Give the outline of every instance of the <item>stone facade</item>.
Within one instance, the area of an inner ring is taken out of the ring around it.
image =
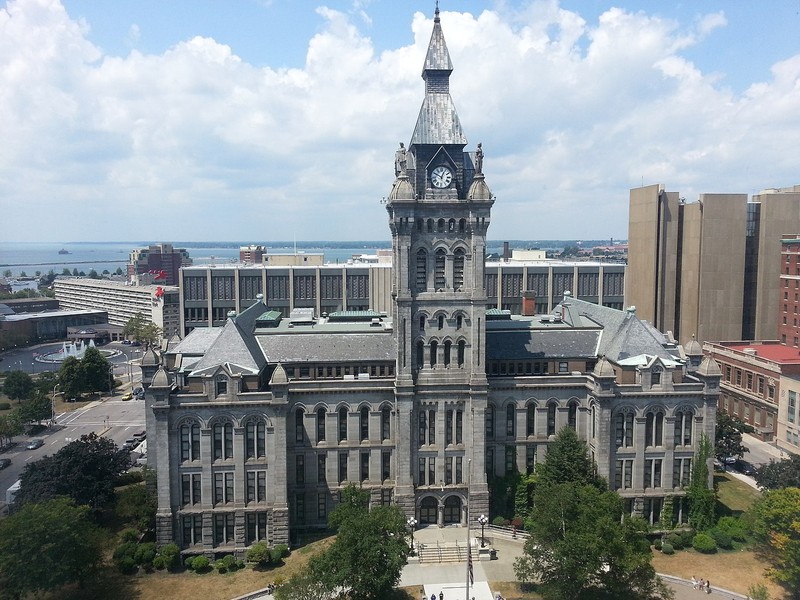
[[[186,553],[241,553],[256,540],[296,543],[306,531],[323,528],[342,488],[353,482],[369,490],[372,503],[395,504],[423,525],[465,524],[479,514],[490,514],[490,480],[514,471],[531,472],[560,428],[572,427],[587,441],[600,474],[625,498],[631,513],[643,514],[652,521],[682,518],[681,503],[664,499],[682,496],[700,434],[712,435],[720,373],[712,359],[701,362],[702,352],[687,351],[633,314],[575,299],[568,291],[550,314],[517,316],[498,308],[487,308],[484,248],[494,200],[483,173],[483,150],[469,151],[449,92],[450,60],[437,13],[423,73],[427,91],[410,146],[397,151],[394,182],[387,202],[393,249],[391,314],[362,310],[315,314],[314,307],[276,311],[261,297],[239,313],[231,313],[222,327],[199,327],[182,340],[172,340],[164,353],[148,352],[142,361],[150,442],[148,462],[158,470],[158,540],[175,540]],[[665,505],[676,507],[673,515],[663,514]]]

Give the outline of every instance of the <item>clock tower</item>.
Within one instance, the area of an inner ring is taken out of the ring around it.
[[[485,309],[487,301],[484,280],[486,238],[493,198],[484,178],[482,145],[472,152],[465,151],[467,141],[449,91],[449,80],[453,67],[444,38],[437,7],[431,37],[422,72],[426,92],[408,150],[402,143],[395,157],[395,181],[386,203],[393,242],[393,319],[397,344],[396,413],[398,427],[395,501],[422,524],[466,524],[468,496],[472,514],[488,513],[488,491],[485,472],[485,418],[487,402]]]

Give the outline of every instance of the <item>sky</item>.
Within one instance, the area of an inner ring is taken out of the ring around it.
[[[433,25],[434,0],[113,0],[0,0],[0,238],[4,241],[160,241],[382,240],[390,237],[383,204],[394,179],[394,153],[400,141],[408,144],[425,91],[420,72]],[[715,0],[674,2],[574,0],[440,0],[441,23],[454,66],[450,89],[471,149],[482,142],[486,180],[496,197],[489,239],[627,239],[629,189],[658,182],[692,202],[702,193],[756,193],[762,189],[800,184],[800,0]]]

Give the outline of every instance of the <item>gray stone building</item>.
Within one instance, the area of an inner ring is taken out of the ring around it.
[[[181,340],[173,339],[163,354],[150,350],[141,362],[147,397],[148,461],[158,470],[158,541],[176,540],[186,553],[239,553],[256,541],[285,542],[306,529],[324,527],[342,487],[354,481],[370,491],[372,503],[395,503],[422,524],[466,524],[469,514],[489,513],[491,479],[517,470],[531,472],[560,428],[572,427],[587,441],[600,474],[624,497],[629,511],[654,521],[683,518],[681,501],[700,434],[713,435],[720,374],[715,362],[704,358],[698,345],[684,349],[630,312],[593,304],[564,293],[562,300],[546,315],[520,314],[486,306],[485,243],[494,199],[483,172],[483,150],[466,151],[467,142],[449,93],[450,60],[437,13],[423,71],[425,97],[409,147],[396,151],[395,180],[386,203],[393,247],[390,311],[340,310],[318,314],[314,307],[275,310],[263,296],[216,327],[199,327]]]

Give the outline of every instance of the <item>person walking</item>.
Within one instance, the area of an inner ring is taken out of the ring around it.
[[[692,587],[696,590],[698,587],[698,583],[695,577],[693,575],[691,578]]]
[[[706,580],[705,585],[705,590],[707,594],[711,594],[710,580]]]

